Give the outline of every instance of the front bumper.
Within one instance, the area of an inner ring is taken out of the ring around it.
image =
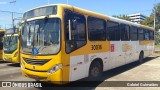
[[[15,58],[13,55],[3,55],[3,60],[7,62],[17,63],[21,62],[20,61],[18,57],[18,54]]]
[[[25,68],[21,65],[22,75],[26,76],[26,77],[34,79],[38,81],[43,81],[50,82],[54,84],[63,84],[62,79],[62,69],[60,69],[55,72],[51,74],[50,74],[46,71],[47,72],[42,71],[44,72],[34,70],[30,70]]]

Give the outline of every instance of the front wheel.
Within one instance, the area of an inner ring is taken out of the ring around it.
[[[97,77],[101,75],[103,70],[102,71],[102,67],[100,63],[98,62],[93,62],[90,67],[89,72],[89,76],[90,80],[94,80],[92,79],[97,80],[99,78]]]

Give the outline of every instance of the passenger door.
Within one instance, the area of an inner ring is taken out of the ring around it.
[[[85,16],[82,15],[71,11],[69,10],[65,10],[65,41],[66,41],[65,45],[65,49],[67,54],[70,55],[70,60],[69,59],[70,63],[69,78],[70,81],[74,81],[82,78],[87,76],[86,73],[86,72],[85,55],[83,55],[71,56],[71,53],[75,51],[80,48],[86,44],[86,20]]]

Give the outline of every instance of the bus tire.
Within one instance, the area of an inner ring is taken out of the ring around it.
[[[98,76],[100,76],[101,75],[103,71],[102,72],[102,67],[100,63],[101,62],[95,61],[93,62],[92,62],[90,67],[89,70],[89,79],[92,80],[98,80]]]
[[[144,52],[143,54],[142,50],[139,56],[139,63],[142,64],[143,62],[144,56]]]

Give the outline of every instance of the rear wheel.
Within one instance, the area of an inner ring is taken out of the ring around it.
[[[142,51],[139,56],[139,61],[140,65],[142,62],[143,64],[144,54]]]
[[[92,63],[89,70],[89,76],[90,80],[94,80],[92,79],[97,80],[99,78],[97,77],[101,75],[103,70],[102,71],[102,67],[100,63],[96,61]]]

